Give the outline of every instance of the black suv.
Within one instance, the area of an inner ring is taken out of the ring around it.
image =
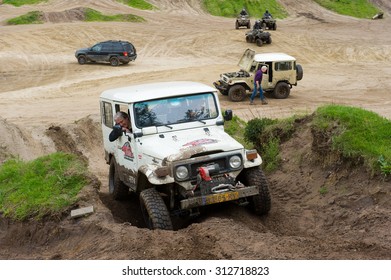
[[[127,64],[131,61],[135,60],[137,56],[135,47],[129,42],[125,41],[119,41],[109,40],[111,41],[100,42],[89,48],[80,49],[75,52],[75,56],[77,59],[79,64],[84,64],[88,62],[109,62],[113,66],[118,66],[120,63]]]

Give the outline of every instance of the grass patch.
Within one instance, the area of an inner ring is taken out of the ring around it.
[[[252,144],[245,140],[244,135],[245,128],[248,124],[243,120],[236,116],[233,116],[232,120],[224,123],[224,129],[226,133],[227,133],[236,140],[244,146],[245,148],[250,149],[252,148]]]
[[[117,0],[117,1],[125,4],[131,7],[143,10],[155,10],[158,8],[148,2],[143,0]]]
[[[318,4],[330,10],[340,14],[354,17],[359,18],[370,18],[374,15],[380,11],[376,7],[367,0],[315,0]]]
[[[146,20],[145,19],[139,16],[130,14],[125,14],[109,15],[105,15],[100,12],[93,9],[87,8],[85,11],[85,21],[90,22],[103,22],[107,21],[126,22],[143,22]]]
[[[32,11],[28,13],[15,18],[11,19],[7,21],[7,24],[12,25],[32,24],[41,24],[43,23],[42,16],[42,12],[38,11]]]
[[[9,4],[18,7],[25,5],[31,5],[38,4],[43,2],[47,2],[49,0],[3,0],[2,3],[5,4]]]
[[[69,206],[76,202],[78,192],[87,184],[89,180],[86,162],[75,155],[62,153],[55,153],[50,155],[41,157],[31,162],[25,162],[15,159],[8,160],[4,164],[0,166],[0,211],[3,215],[12,219],[21,221],[30,218],[39,219],[49,214],[58,214],[62,212]]]
[[[263,14],[267,10],[272,14],[274,18],[284,18],[288,16],[287,12],[282,5],[281,5],[275,0],[203,0],[202,3],[203,6],[206,11],[215,16],[232,17],[236,17],[244,7],[252,18],[262,18]]]
[[[319,107],[316,111],[313,125],[317,129],[332,133],[331,137],[332,141],[332,149],[340,153],[346,158],[359,159],[363,159],[364,163],[374,171],[380,170],[385,176],[390,167],[391,159],[391,122],[387,119],[382,117],[375,113],[362,109],[353,107],[334,105],[327,106]]]

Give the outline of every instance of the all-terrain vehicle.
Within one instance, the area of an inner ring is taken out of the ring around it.
[[[269,44],[273,43],[272,42],[271,34],[269,32],[265,32],[261,29],[256,29],[256,28],[250,31],[245,34],[247,43],[256,43],[257,46],[261,47],[264,43]]]
[[[248,29],[250,29],[251,25],[251,24],[250,20],[249,15],[238,15],[235,24],[235,28],[238,29],[243,26],[244,26]]]
[[[219,80],[213,83],[216,88],[224,95],[228,95],[231,101],[238,102],[244,100],[248,92],[252,92],[254,87],[254,80],[255,72],[263,66],[267,66],[267,71],[263,73],[262,86],[263,89],[266,94],[270,94],[278,99],[283,99],[288,97],[292,86],[296,86],[298,81],[303,78],[303,70],[301,65],[297,64],[295,58],[284,53],[265,53],[255,54],[255,50],[247,49],[244,53],[238,64],[241,68],[238,72],[232,72],[221,74]]]
[[[263,17],[261,20],[261,26],[263,30],[269,29],[270,30],[276,30],[277,28],[277,26],[276,19],[275,19],[271,16],[266,16],[268,17]]]
[[[106,162],[109,166],[109,191],[112,197],[117,200],[126,198],[130,192],[139,196],[140,206],[147,226],[151,229],[173,230],[172,216],[187,217],[198,215],[201,210],[212,204],[231,202],[243,206],[247,206],[259,215],[267,214],[272,206],[267,181],[261,167],[262,159],[256,150],[246,149],[224,131],[224,122],[232,119],[232,110],[227,110],[223,113],[219,105],[217,89],[200,83],[182,81],[156,83],[137,85],[104,91],[100,97],[101,123]],[[130,118],[130,133],[121,132],[117,139],[110,143],[109,135],[115,128],[114,117],[118,111],[127,113]]]

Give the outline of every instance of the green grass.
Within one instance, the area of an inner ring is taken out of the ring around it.
[[[344,157],[349,158],[363,159],[366,165],[372,169],[381,169],[385,171],[389,168],[391,161],[391,122],[387,119],[382,117],[375,113],[362,109],[353,107],[334,105],[319,107],[316,111],[314,122],[314,126],[318,129],[325,131],[333,131],[332,142],[332,149],[341,153]]]
[[[43,2],[47,2],[49,0],[2,0],[3,4],[9,4],[18,7],[25,5],[31,5],[38,4]]]
[[[275,0],[203,0],[202,3],[205,10],[211,14],[216,16],[231,17],[236,17],[242,9],[244,7],[252,18],[262,18],[264,12],[267,10],[272,14],[274,18],[285,18],[288,14],[284,8]]]
[[[105,15],[100,12],[93,9],[87,8],[85,12],[85,21],[92,22],[116,21],[117,22],[143,22],[146,20],[145,19],[139,16],[134,15],[130,14],[125,14],[109,15]]]
[[[372,18],[379,10],[372,4],[367,0],[315,0],[318,4],[330,10],[343,15],[346,15],[358,18]]]
[[[252,145],[247,141],[245,140],[244,133],[247,123],[236,116],[233,116],[232,120],[224,123],[224,129],[229,135],[235,139],[240,143],[246,148],[248,149],[252,149]]]
[[[0,166],[0,212],[5,216],[15,220],[25,220],[29,218],[39,219],[49,214],[57,214],[61,213],[68,207],[76,202],[78,191],[89,182],[86,162],[75,155],[62,153],[55,153],[29,162],[13,159],[8,160]]]
[[[42,16],[42,12],[37,11],[33,11],[24,15],[11,19],[7,21],[7,24],[12,25],[33,24],[41,24],[43,23]]]
[[[134,8],[140,9],[143,10],[154,10],[158,8],[148,2],[143,0],[117,0],[117,1],[125,4]]]

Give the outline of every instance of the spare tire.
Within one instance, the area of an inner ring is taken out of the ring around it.
[[[303,69],[301,65],[297,64],[296,67],[296,78],[298,81],[302,79],[303,77]]]

